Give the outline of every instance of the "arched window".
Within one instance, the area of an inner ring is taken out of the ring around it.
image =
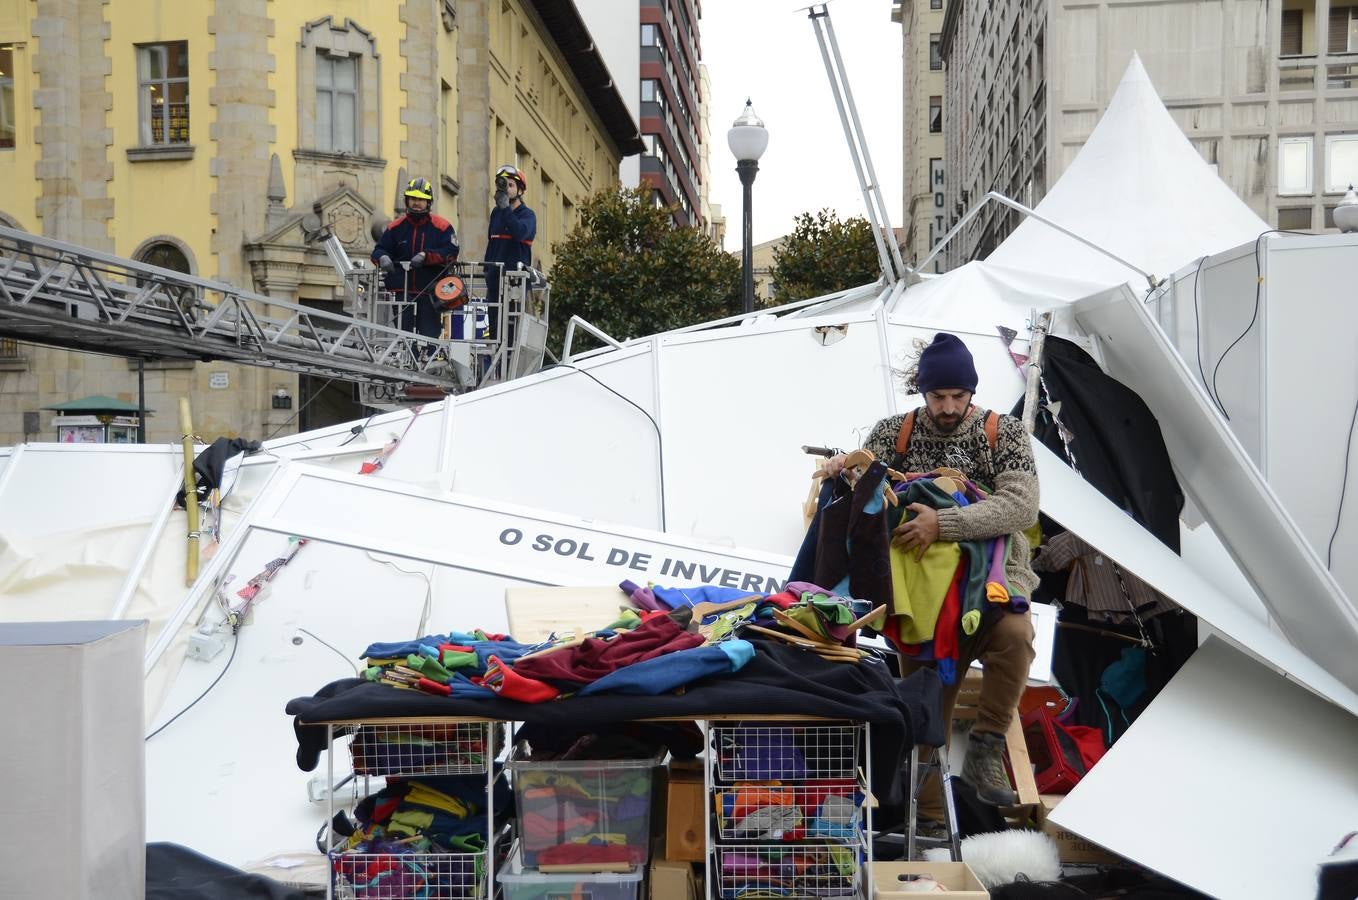
[[[186,255],[182,249],[176,245],[167,241],[155,241],[143,247],[137,255],[137,260],[158,267],[188,274],[192,274],[192,268]]]
[[[164,235],[159,235],[146,240],[132,255],[136,261],[164,269],[191,275],[195,273],[188,248],[177,239]],[[193,318],[197,293],[192,287],[166,284],[156,290],[150,300],[150,307],[176,307],[185,315]],[[137,289],[145,288],[151,282],[159,283],[161,279],[137,276],[135,280]]]

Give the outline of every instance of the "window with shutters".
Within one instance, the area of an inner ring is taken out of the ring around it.
[[[1304,231],[1311,229],[1313,221],[1313,209],[1309,206],[1303,207],[1286,207],[1277,209],[1277,228],[1281,230]]]
[[[1299,9],[1282,10],[1281,30],[1280,55],[1285,56],[1301,55],[1303,51],[1303,12]]]
[[[1358,7],[1348,6],[1332,6],[1329,13],[1328,45],[1327,49],[1330,54],[1358,52]]]

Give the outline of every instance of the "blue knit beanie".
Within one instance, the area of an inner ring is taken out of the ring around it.
[[[978,382],[978,378],[971,353],[957,336],[947,333],[937,333],[932,343],[923,350],[920,357],[916,381],[920,393],[945,389],[960,389],[975,392]]]

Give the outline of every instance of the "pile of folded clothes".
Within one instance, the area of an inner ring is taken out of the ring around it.
[[[745,898],[779,896],[826,897],[854,895],[857,891],[857,873],[861,858],[858,848],[838,846],[784,848],[741,845],[719,849],[720,897],[724,900],[741,900]]]
[[[796,842],[811,839],[855,840],[859,833],[860,810],[864,797],[857,784],[851,781],[833,782],[805,782],[792,786],[777,782],[747,783],[719,790],[714,797],[720,837],[727,840]]]
[[[524,866],[644,865],[649,855],[651,796],[654,770],[664,758],[664,751],[622,735],[583,736],[561,752],[537,749],[521,743],[510,762],[518,808],[520,842]]]
[[[341,813],[334,822],[336,832],[344,837],[343,854],[331,858],[335,871],[360,897],[411,898],[473,895],[485,872],[485,851],[488,827],[485,776],[425,776],[407,779],[389,778],[384,789],[363,799],[354,809],[352,821]],[[512,816],[513,809],[510,794],[500,778],[495,795],[495,818],[498,825]]]

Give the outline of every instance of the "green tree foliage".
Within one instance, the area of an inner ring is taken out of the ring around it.
[[[739,308],[740,264],[696,228],[675,226],[669,208],[657,208],[650,202],[650,189],[644,186],[633,189],[610,189],[594,195],[581,205],[577,224],[565,239],[553,245],[556,258],[551,274],[551,346],[560,348],[566,323],[572,315],[578,315],[621,341],[730,315]],[[591,344],[579,342],[586,336],[578,332],[574,349]]]
[[[787,303],[875,282],[881,273],[871,226],[865,218],[855,217],[842,221],[831,210],[823,209],[816,214],[804,213],[796,216],[794,229],[774,251],[771,277],[776,303]]]

